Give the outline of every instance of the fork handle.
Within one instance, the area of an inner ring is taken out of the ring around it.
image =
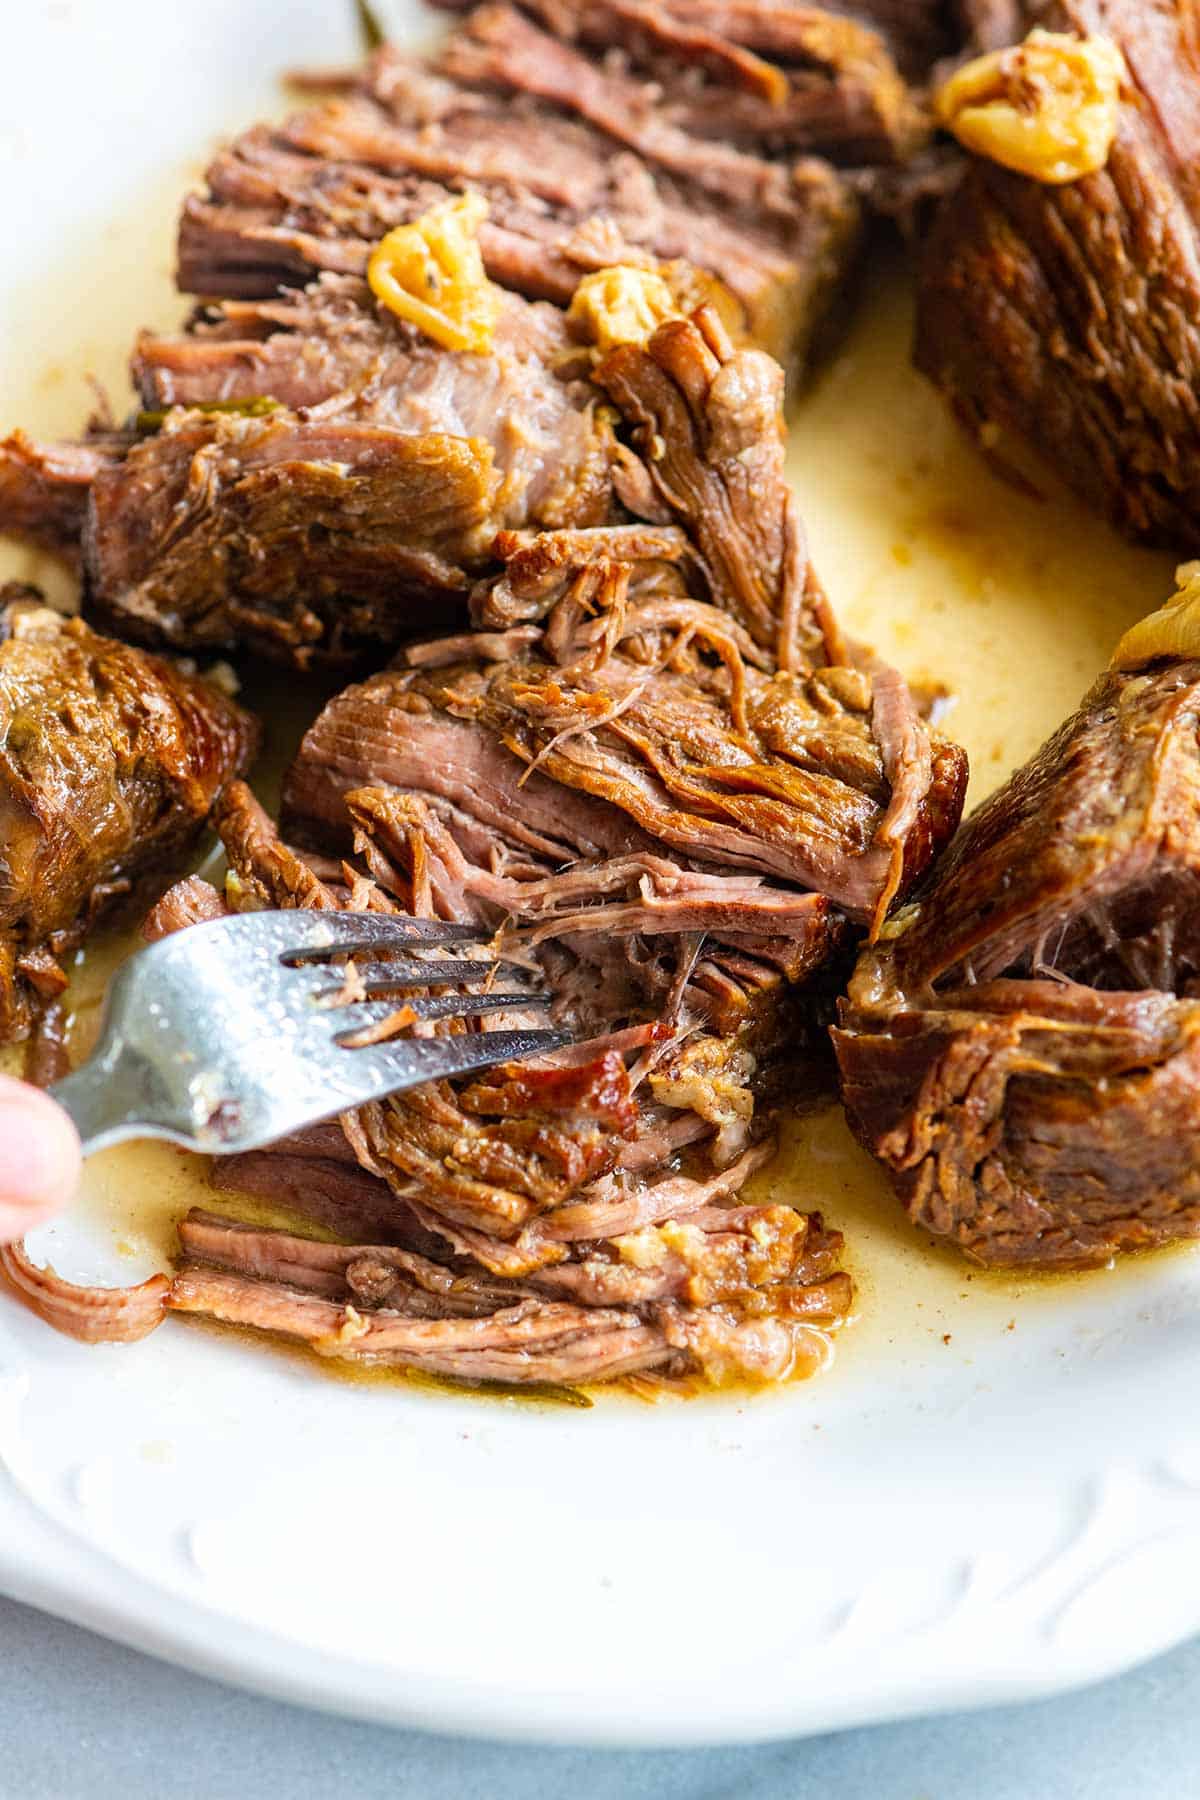
[[[162,1097],[154,1095],[155,1082],[145,1066],[127,1057],[97,1053],[78,1069],[49,1087],[47,1091],[64,1109],[77,1127],[85,1156],[135,1137],[167,1138],[177,1142],[188,1142],[187,1134],[174,1119],[163,1116]]]

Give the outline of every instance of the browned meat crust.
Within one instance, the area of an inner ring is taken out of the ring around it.
[[[1193,0],[1044,0],[1022,7],[1020,32],[1030,25],[1108,34],[1122,47],[1129,73],[1116,141],[1103,171],[1062,186],[1045,186],[978,157],[942,209],[922,257],[916,344],[917,365],[943,390],[973,436],[1002,464],[1023,466],[1029,449],[1130,536],[1189,550],[1200,548],[1200,428],[1196,397],[1200,371],[1200,176],[1200,14]]]
[[[245,768],[258,741],[251,718],[207,683],[40,607],[28,590],[0,589],[0,1041],[25,1036],[41,1008],[61,992],[66,980],[58,958],[78,944],[89,925],[107,904],[158,871],[168,874],[191,846],[225,780]]]
[[[862,1140],[885,1164],[913,1220],[989,1265],[1100,1262],[1114,1253],[1200,1233],[1200,1034],[1198,909],[1200,786],[1200,663],[1160,662],[1144,670],[1107,674],[1045,748],[969,820],[900,935],[863,952],[836,1037],[846,1104]]]

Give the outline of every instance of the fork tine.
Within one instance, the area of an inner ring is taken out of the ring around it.
[[[471,981],[481,981],[498,973],[507,959],[498,958],[494,961],[456,960],[405,961],[358,964],[357,973],[368,997],[407,987],[425,988]],[[321,999],[341,992],[342,984],[338,983],[316,991],[316,998]]]
[[[338,955],[371,952],[386,955],[390,949],[400,950],[418,945],[423,947],[464,942],[487,942],[489,934],[485,927],[414,918],[404,915],[297,910],[289,916],[289,945],[281,960],[293,965]]]
[[[332,1010],[340,1028],[334,1042],[342,1043],[368,1025],[384,1022],[402,1009],[410,1010],[422,1021],[435,1021],[502,1011],[545,1007],[551,1004],[552,996],[542,993],[495,993],[484,995],[460,995],[399,997],[386,1001],[352,1003]]]
[[[365,1087],[374,1078],[372,1098],[430,1081],[459,1076],[512,1059],[547,1053],[573,1042],[569,1032],[556,1029],[534,1029],[461,1034],[455,1037],[403,1038],[384,1044],[353,1051],[353,1065]]]

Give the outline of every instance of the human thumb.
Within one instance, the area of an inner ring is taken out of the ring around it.
[[[82,1164],[78,1134],[68,1116],[46,1093],[23,1082],[0,1075],[0,1243],[12,1241],[69,1203],[77,1187]]]

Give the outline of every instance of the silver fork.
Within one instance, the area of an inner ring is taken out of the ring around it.
[[[49,1089],[75,1120],[86,1153],[135,1137],[154,1137],[210,1153],[251,1150],[342,1111],[431,1080],[465,1074],[563,1046],[571,1036],[562,1030],[478,1030],[450,1036],[401,1037],[357,1048],[346,1043],[408,1003],[420,1020],[467,1017],[548,1004],[542,993],[411,994],[406,991],[493,977],[501,960],[417,960],[412,952],[481,941],[474,927],[389,915],[291,910],[249,913],[196,925],[142,949],[120,968],[109,987],[99,1042],[86,1064]],[[346,968],[330,965],[330,958],[365,955],[378,959],[358,968],[365,999],[345,1000]]]

